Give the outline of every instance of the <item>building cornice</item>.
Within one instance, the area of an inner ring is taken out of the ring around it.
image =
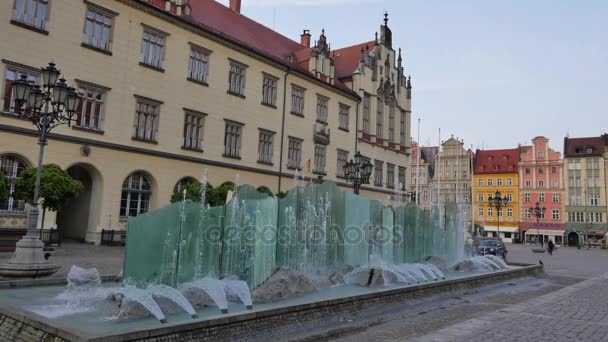
[[[189,156],[173,153],[119,144],[55,133],[49,133],[48,138],[52,140],[97,147],[132,153],[147,155],[156,157],[203,164],[262,174],[274,176],[294,177],[294,174],[286,173],[281,173],[277,171],[231,163]],[[21,135],[25,135],[33,137],[38,137],[38,132],[32,129],[4,124],[0,124],[0,132],[6,132]],[[394,194],[394,191],[373,188],[369,187],[362,187],[360,189],[376,193],[389,194]],[[343,182],[339,182],[333,181],[339,186],[350,188],[353,185]],[[316,181],[317,177],[304,177],[300,176],[301,179],[306,180]]]

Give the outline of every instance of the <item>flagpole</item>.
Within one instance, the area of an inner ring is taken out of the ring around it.
[[[416,190],[415,188],[416,196],[416,206],[419,207],[419,201],[420,195],[419,191],[420,175],[420,156],[421,152],[420,131],[420,118],[418,118],[418,127],[417,146],[418,144],[417,153],[416,174]]]
[[[439,128],[438,146],[437,153],[437,159],[438,163],[437,168],[438,173],[437,182],[437,205],[439,208],[440,204],[440,200],[441,172],[441,158],[440,154],[441,150],[441,129]]]

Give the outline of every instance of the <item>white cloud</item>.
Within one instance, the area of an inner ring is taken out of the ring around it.
[[[328,6],[332,6],[350,4],[355,4],[376,2],[381,0],[242,0],[242,6],[260,7],[271,6],[280,6],[284,7],[291,6],[306,6],[313,7]],[[228,6],[230,0],[215,0],[227,6]]]

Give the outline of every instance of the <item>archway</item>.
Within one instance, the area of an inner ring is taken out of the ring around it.
[[[68,202],[62,210],[57,215],[57,225],[61,232],[62,238],[80,241],[85,241],[87,237],[87,232],[95,232],[98,220],[98,213],[100,201],[99,196],[101,188],[101,177],[99,173],[93,166],[86,164],[77,164],[68,168],[67,172],[75,179],[80,181],[83,185],[83,190],[78,197]]]
[[[568,239],[568,246],[578,246],[579,242],[579,236],[577,232],[570,232],[567,237]]]

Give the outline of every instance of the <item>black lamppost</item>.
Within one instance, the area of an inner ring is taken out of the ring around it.
[[[537,238],[540,242],[540,246],[543,247],[543,240],[540,236],[539,229],[539,225],[540,225],[539,221],[541,217],[544,218],[544,214],[546,210],[545,206],[541,208],[539,205],[539,202],[535,202],[535,207],[531,208],[532,215],[533,214],[536,218],[537,234]]]
[[[363,161],[365,160],[358,150],[355,155],[354,160],[352,159],[344,164],[345,174],[347,181],[353,183],[354,187],[354,193],[359,195],[360,186],[363,184],[369,184],[369,179],[372,171],[373,165],[367,160]]]
[[[491,193],[488,197],[488,203],[490,207],[493,207],[497,209],[497,237],[500,238],[500,213],[502,208],[507,206],[507,205],[509,201],[508,197],[503,197],[501,193],[497,190],[493,198]]]
[[[15,96],[15,111],[19,116],[32,122],[38,131],[39,153],[33,202],[28,214],[27,224],[28,228],[27,234],[17,243],[15,252],[11,259],[6,264],[0,265],[0,274],[16,276],[39,276],[51,274],[58,270],[59,266],[47,262],[44,257],[43,250],[44,244],[38,238],[36,233],[39,213],[38,208],[41,172],[44,158],[44,148],[48,141],[48,133],[54,128],[63,124],[70,125],[81,101],[76,89],[67,85],[65,79],[60,78],[61,72],[56,68],[54,63],[50,63],[46,68],[41,68],[42,85],[35,85],[27,80],[27,76],[23,75],[11,86]]]

